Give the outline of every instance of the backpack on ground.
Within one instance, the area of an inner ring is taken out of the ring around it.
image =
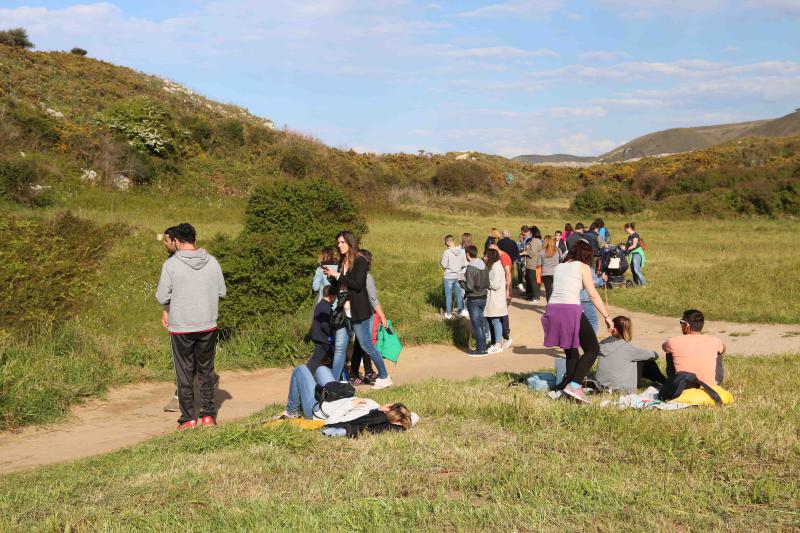
[[[330,402],[346,398],[352,398],[355,394],[355,389],[350,383],[341,383],[337,381],[332,381],[322,386],[316,384],[315,391],[315,399],[320,405],[324,402]]]
[[[704,390],[713,400],[715,404],[722,406],[723,402],[716,390],[704,382],[698,379],[694,373],[681,371],[676,373],[662,387],[658,394],[658,398],[663,401],[669,401],[679,397],[685,390],[695,388]]]

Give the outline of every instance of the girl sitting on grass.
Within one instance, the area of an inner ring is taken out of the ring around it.
[[[631,394],[636,393],[640,379],[645,378],[661,386],[667,379],[655,363],[659,356],[657,352],[643,349],[636,346],[631,343],[633,336],[633,326],[630,318],[623,316],[618,316],[613,319],[613,325],[610,331],[610,336],[600,342],[600,354],[596,376],[596,380],[605,387],[614,390],[623,390]]]

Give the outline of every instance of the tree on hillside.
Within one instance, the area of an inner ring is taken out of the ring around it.
[[[87,54],[87,50],[77,47],[73,47],[70,52],[75,55],[84,56],[88,55]]]
[[[0,31],[0,44],[26,49],[33,48],[34,44],[29,39],[26,30],[20,27],[7,30]]]

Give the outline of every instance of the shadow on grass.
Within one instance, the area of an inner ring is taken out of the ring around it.
[[[523,355],[547,355],[555,358],[559,358],[563,356],[563,351],[559,349],[555,348],[546,348],[542,347],[536,348],[531,348],[522,344],[521,346],[514,346],[511,351],[516,354]]]

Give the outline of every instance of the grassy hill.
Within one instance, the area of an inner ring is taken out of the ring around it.
[[[786,137],[800,135],[800,110],[779,118],[740,123],[689,128],[675,128],[652,133],[635,139],[597,158],[597,162],[615,162],[663,154],[669,154],[692,151],[709,147],[729,141],[749,137]]]

